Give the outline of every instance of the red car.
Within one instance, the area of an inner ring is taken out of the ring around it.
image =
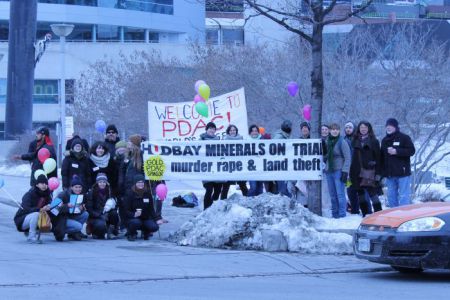
[[[354,253],[359,258],[373,262],[391,265],[396,270],[403,272],[420,272],[424,269],[450,269],[450,203],[444,202],[428,202],[428,203],[409,205],[377,212],[363,219],[353,238]]]

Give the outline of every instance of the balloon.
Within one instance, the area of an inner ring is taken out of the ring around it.
[[[46,174],[44,170],[41,169],[37,170],[34,172],[34,177],[36,181],[39,176],[39,175],[43,174],[42,175],[46,176]]]
[[[52,178],[48,179],[48,186],[51,191],[52,191],[56,190],[59,186],[60,183],[59,182],[57,178],[55,177],[50,177]]]
[[[51,156],[50,151],[46,148],[41,148],[38,152],[38,158],[42,165],[45,161],[45,160]]]
[[[160,201],[164,201],[167,195],[168,191],[168,190],[166,185],[161,183],[156,186],[156,194],[158,197]]]
[[[195,90],[197,94],[199,92],[199,88],[202,84],[206,84],[205,81],[201,80],[197,80],[199,81],[196,81],[195,86]]]
[[[97,120],[95,124],[95,129],[100,133],[104,133],[106,129],[106,123],[102,120]]]
[[[204,100],[200,95],[195,95],[194,99],[194,103],[203,102],[205,102],[205,98]]]
[[[195,108],[197,112],[198,113],[204,117],[208,117],[208,107],[205,102],[199,102],[195,104]]]
[[[43,167],[43,168],[46,174],[48,174],[52,172],[56,169],[56,162],[53,158],[49,158],[44,162]]]
[[[210,88],[207,84],[203,84],[199,86],[198,92],[200,96],[204,99],[205,99],[205,101],[209,99],[210,95]]]
[[[0,178],[0,188],[2,188],[4,186],[5,182],[3,178]]]
[[[308,121],[312,120],[311,119],[311,105],[308,104],[304,106],[302,111],[304,119]]]
[[[288,91],[291,96],[293,97],[297,95],[299,88],[298,84],[296,82],[292,81],[288,83],[287,88]]]
[[[266,134],[265,133],[265,128],[263,127],[259,127],[259,133],[262,135]]]

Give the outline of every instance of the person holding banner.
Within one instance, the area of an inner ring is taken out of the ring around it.
[[[289,139],[291,135],[292,127],[292,122],[289,120],[284,120],[281,125],[279,130],[275,133],[273,139]],[[286,196],[291,197],[291,193],[288,191],[287,186],[287,182],[285,181],[278,181],[276,183],[277,185],[277,189],[278,193]]]
[[[204,211],[213,204],[213,201],[218,200],[221,193],[223,182],[203,181],[203,185],[205,189],[204,202]],[[200,135],[200,140],[220,140],[220,138],[215,135],[217,127],[214,122],[207,123],[205,128],[206,132]]]
[[[45,175],[41,174],[37,178],[35,186],[26,193],[23,196],[21,205],[14,218],[14,221],[18,231],[28,233],[27,243],[43,243],[37,237],[38,222],[40,211],[50,211],[51,193],[48,187],[48,181]]]
[[[248,192],[248,196],[250,197],[257,196],[263,193],[264,182],[262,181],[249,181],[250,188]],[[262,136],[261,136],[259,128],[257,125],[254,124],[249,127],[249,135],[251,139],[255,139],[256,140],[261,139]]]
[[[238,184],[243,196],[247,196],[248,194],[248,189],[245,181],[239,181],[235,182],[229,181],[223,184],[220,199],[227,199],[229,189],[231,184],[235,184],[236,183]],[[238,128],[234,125],[230,124],[227,128],[226,131],[226,136],[222,139],[227,140],[242,140],[243,138],[242,136],[238,134]]]
[[[330,125],[330,134],[326,140],[327,152],[324,158],[326,164],[325,171],[331,201],[332,211],[332,218],[342,218],[346,216],[347,201],[345,195],[345,184],[347,180],[350,168],[351,158],[350,148],[348,144],[340,135],[340,128],[338,124],[335,123]]]

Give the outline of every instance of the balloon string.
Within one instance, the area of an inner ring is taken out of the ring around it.
[[[10,199],[14,201],[14,203],[18,205],[19,208],[23,209],[23,208],[19,202],[5,189],[2,186],[1,190],[2,190],[7,194]]]

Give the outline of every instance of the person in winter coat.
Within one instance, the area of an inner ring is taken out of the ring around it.
[[[82,138],[77,134],[74,133],[71,139],[67,140],[65,150],[64,156],[69,156],[73,140],[76,139],[80,139],[82,143],[83,149],[84,151],[89,152],[89,148],[90,149],[88,141],[86,139]]]
[[[300,125],[300,131],[301,133],[300,138],[303,139],[308,139],[312,138],[310,136],[311,127],[309,123],[307,122],[302,122]]]
[[[292,130],[292,122],[289,120],[284,120],[281,125],[279,130],[275,132],[273,139],[290,139],[291,134]],[[290,192],[287,188],[287,181],[277,181],[277,187],[278,193],[286,196],[290,197],[292,196]]]
[[[152,194],[145,183],[145,177],[140,174],[136,174],[134,180],[134,185],[127,193],[125,197],[124,206],[125,207],[128,221],[127,226],[127,239],[130,241],[135,241],[137,234],[137,230],[141,230],[144,240],[148,240],[152,233],[159,230],[159,224],[162,223],[160,219],[158,219],[155,213]]]
[[[263,181],[249,181],[250,188],[248,192],[248,196],[250,197],[257,196],[263,193],[264,183]],[[249,134],[250,138],[254,140],[258,140],[262,138],[259,128],[257,125],[254,124],[249,127]]]
[[[64,158],[61,170],[62,180],[62,185],[65,190],[70,188],[70,183],[74,175],[77,175],[80,179],[82,183],[83,189],[83,193],[86,193],[88,191],[90,182],[90,175],[89,160],[86,152],[83,148],[81,139],[74,139],[72,142],[72,146],[70,151],[70,155]]]
[[[375,186],[371,187],[361,186],[361,168],[375,170],[376,178],[379,181],[381,177],[380,150],[380,146],[379,142],[376,138],[370,123],[366,121],[361,121],[358,125],[352,144],[353,151],[350,172],[351,186],[357,193],[359,200],[359,206],[364,217],[369,213],[368,207],[369,203],[365,200],[365,192],[367,191],[372,202],[374,212],[382,210],[381,202],[378,197],[377,191]]]
[[[227,199],[230,186],[231,185],[236,183],[238,184],[243,196],[247,196],[248,194],[248,189],[245,181],[238,181],[236,182],[232,181],[228,181],[224,183],[223,184],[220,199]],[[225,137],[222,139],[227,140],[242,140],[243,138],[238,132],[238,128],[234,125],[230,124],[227,128]]]
[[[76,175],[74,175],[71,180],[70,184],[70,188],[60,193],[57,197],[62,200],[62,202],[58,209],[59,212],[57,218],[66,218],[66,224],[65,233],[67,233],[69,239],[80,241],[84,236],[81,231],[84,224],[88,221],[89,213],[85,210],[86,196],[83,192],[83,183],[80,177]],[[78,197],[83,201],[75,204],[71,203],[71,197]]]
[[[400,131],[399,125],[397,119],[391,118],[386,121],[386,135],[383,139],[381,145],[381,171],[383,176],[386,177],[386,183],[388,191],[388,199],[389,207],[395,207],[409,204],[411,203],[410,199],[411,189],[410,185],[411,165],[410,159],[415,153],[415,147],[410,137]]]
[[[87,197],[86,208],[89,214],[88,225],[92,233],[93,239],[104,239],[106,234],[107,239],[111,239],[113,235],[117,237],[119,232],[118,230],[119,218],[116,207],[116,200],[112,196],[111,189],[109,184],[107,175],[104,173],[98,173],[96,177],[96,183],[94,184]]]
[[[37,238],[37,234],[39,214],[40,211],[50,211],[50,203],[52,199],[50,190],[48,188],[48,181],[45,175],[41,174],[37,179],[34,186],[23,196],[21,206],[14,216],[14,221],[18,231],[23,232],[28,232],[28,236],[27,241],[30,243],[42,243],[40,239]]]
[[[350,148],[340,135],[340,128],[338,124],[330,124],[330,134],[327,139],[326,143],[327,147],[327,152],[324,158],[326,164],[325,171],[331,203],[332,213],[332,218],[341,218],[346,216],[346,212],[347,202],[345,196],[345,184],[347,180],[350,168],[351,158]]]
[[[350,202],[351,214],[359,214],[360,209],[359,204],[358,193],[356,189],[355,189],[353,185],[351,185],[346,188],[348,198]],[[353,148],[352,144],[355,133],[355,126],[353,122],[349,121],[345,124],[344,129],[345,135],[344,139],[348,144],[350,148],[351,153],[353,154]],[[353,161],[353,155],[352,157],[352,163]]]
[[[212,202],[219,199],[222,189],[223,182],[203,181],[203,185],[205,189],[204,202],[204,211],[214,203]],[[205,133],[200,134],[200,140],[220,140],[220,138],[215,135],[216,131],[216,125],[212,122],[207,123],[205,129]]]
[[[96,181],[96,176],[100,173],[106,174],[109,180],[109,184],[114,196],[116,195],[118,183],[118,171],[116,167],[116,164],[113,158],[113,155],[110,154],[108,148],[104,142],[95,142],[92,146],[90,150],[89,160],[90,178],[90,186],[94,185]]]
[[[57,158],[53,143],[50,137],[50,133],[48,127],[40,127],[36,132],[36,139],[29,144],[28,152],[26,154],[18,155],[14,155],[12,159],[20,160],[18,159],[30,161],[31,165],[31,169],[30,186],[33,187],[36,185],[36,180],[34,176],[35,171],[43,168],[43,164],[39,161],[38,154],[39,150],[46,148],[50,153],[50,158],[57,160]],[[57,177],[57,169],[48,174],[49,177]]]
[[[105,140],[106,147],[108,148],[108,152],[110,153],[112,157],[115,155],[115,150],[116,142],[117,144],[120,140],[118,133],[117,127],[113,124],[109,124],[106,129]]]

